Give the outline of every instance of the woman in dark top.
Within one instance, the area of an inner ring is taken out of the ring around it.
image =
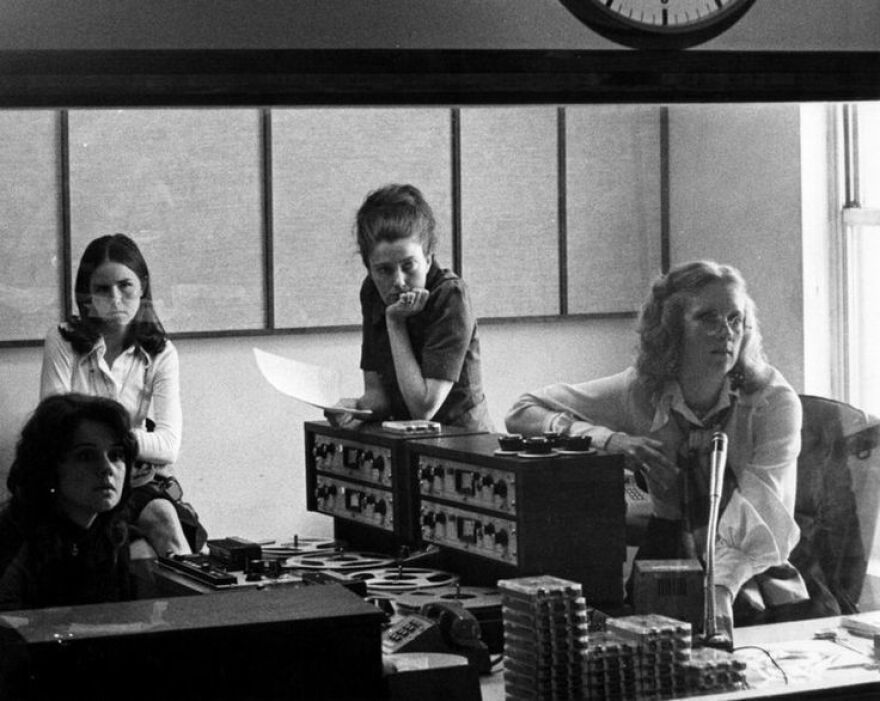
[[[340,408],[372,411],[371,419],[431,419],[443,424],[485,431],[492,429],[481,381],[480,350],[476,320],[465,283],[455,273],[439,267],[435,259],[436,242],[434,213],[416,186],[392,184],[371,192],[358,211],[356,225],[358,247],[367,272],[360,294],[363,323],[361,366],[364,376],[364,395],[339,401]],[[328,412],[327,418],[338,425],[353,426],[358,423],[358,413]]]
[[[137,442],[130,429],[128,411],[115,400],[78,394],[62,394],[44,399],[24,426],[7,482],[11,497],[0,514],[0,609],[15,609],[74,605],[131,599],[133,594],[129,573],[127,528],[120,513],[130,493],[129,476],[137,451]]]

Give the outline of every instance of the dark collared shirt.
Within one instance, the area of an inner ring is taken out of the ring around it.
[[[457,275],[432,263],[425,282],[429,297],[423,310],[407,320],[407,328],[415,357],[425,378],[452,381],[453,386],[443,404],[432,419],[443,424],[478,430],[492,430],[481,382],[480,351],[476,323],[465,284]],[[390,403],[391,416],[397,420],[412,419],[398,386],[385,317],[385,305],[368,275],[362,285],[360,294],[363,322],[361,369],[378,373]]]

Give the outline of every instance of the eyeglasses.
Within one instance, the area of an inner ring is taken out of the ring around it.
[[[722,331],[729,328],[731,333],[737,335],[743,332],[745,325],[745,320],[743,315],[736,313],[726,318],[717,313],[707,313],[697,317],[697,320],[704,332],[709,335],[716,335]]]

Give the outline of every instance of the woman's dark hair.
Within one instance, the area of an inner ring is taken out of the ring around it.
[[[75,393],[49,396],[41,402],[25,424],[17,443],[15,457],[7,479],[7,486],[12,496],[12,503],[19,514],[32,524],[50,519],[56,510],[55,497],[59,466],[70,449],[77,429],[85,421],[90,420],[107,426],[123,447],[126,471],[121,498],[115,508],[98,516],[108,527],[115,522],[118,512],[126,505],[130,489],[129,478],[137,453],[137,440],[130,428],[129,414],[123,406],[112,399]]]
[[[128,533],[125,517],[130,490],[131,469],[137,454],[137,441],[131,430],[127,410],[113,399],[71,393],[47,397],[41,402],[26,423],[16,446],[16,454],[7,479],[7,485],[12,495],[9,503],[2,513],[4,530],[0,555],[0,567],[5,568],[14,558],[23,557],[29,574],[26,587],[11,594],[17,608],[69,605],[129,599],[133,593],[129,572]],[[60,465],[72,447],[77,429],[85,421],[93,421],[107,427],[123,448],[125,468],[122,492],[119,502],[109,511],[98,514],[82,536],[57,505],[57,488]],[[77,566],[71,567],[71,557],[78,557]]]
[[[432,256],[436,248],[435,219],[432,210],[417,187],[406,184],[390,184],[369,193],[358,211],[355,225],[357,242],[364,265],[369,269],[369,258],[375,246],[382,241],[391,242],[416,236],[426,257]]]
[[[677,378],[681,363],[684,315],[691,298],[710,283],[719,282],[731,285],[741,292],[745,301],[745,313],[743,337],[739,358],[730,373],[734,385],[751,392],[759,388],[767,381],[769,368],[763,349],[755,303],[748,293],[744,278],[736,268],[711,261],[693,261],[677,266],[654,282],[641,312],[638,328],[640,342],[636,365],[640,377],[651,395],[659,393],[667,381]]]
[[[138,313],[132,323],[126,346],[137,343],[150,355],[156,355],[164,349],[168,337],[155,311],[152,299],[149,271],[145,260],[138,247],[132,239],[121,233],[98,237],[89,243],[82,255],[76,276],[74,290],[78,316],[69,317],[67,326],[60,328],[62,336],[69,341],[77,353],[84,354],[90,350],[101,335],[101,321],[92,315],[90,283],[94,271],[107,261],[122,264],[129,268],[138,276],[143,292]]]

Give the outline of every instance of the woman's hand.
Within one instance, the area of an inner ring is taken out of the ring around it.
[[[359,427],[363,422],[361,418],[356,418],[353,414],[345,412],[335,411],[329,409],[324,411],[324,416],[331,425],[344,428],[355,429]],[[341,398],[334,406],[334,408],[347,409],[359,409],[359,398]]]
[[[634,436],[620,432],[615,432],[608,441],[605,449],[613,453],[622,453],[630,460],[632,469],[641,472],[648,482],[650,491],[658,496],[662,495],[675,488],[678,480],[679,468],[666,457],[663,451],[663,445],[661,441],[641,436]]]
[[[386,318],[394,320],[402,320],[421,312],[424,308],[429,297],[429,293],[427,289],[421,288],[415,288],[399,295],[396,301],[386,307]]]

